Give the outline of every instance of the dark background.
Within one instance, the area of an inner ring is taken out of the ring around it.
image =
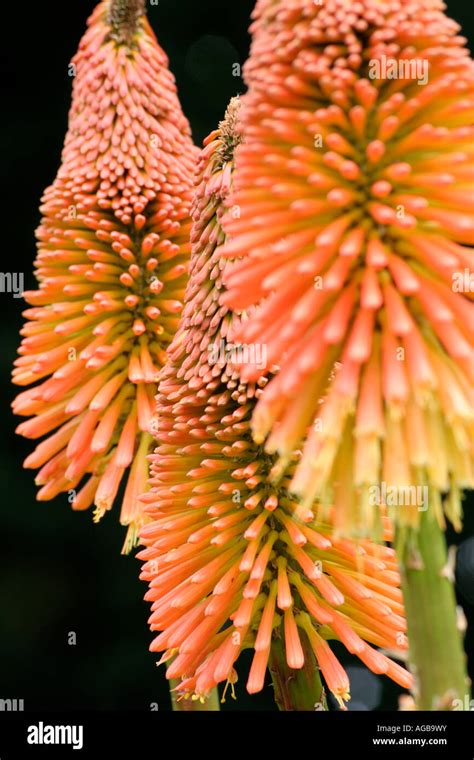
[[[163,669],[157,670],[154,656],[146,650],[152,637],[146,625],[149,608],[142,600],[146,585],[138,581],[139,563],[133,558],[120,555],[125,530],[118,524],[117,508],[95,527],[90,512],[73,514],[64,494],[52,502],[35,503],[34,472],[22,470],[21,463],[33,446],[13,433],[16,423],[8,408],[16,392],[9,379],[21,325],[22,300],[0,293],[0,376],[2,404],[0,435],[1,532],[0,569],[0,698],[25,699],[25,709],[150,710],[150,703],[158,703],[160,711],[171,709]],[[94,0],[54,1],[4,4],[2,8],[2,45],[3,117],[0,123],[3,178],[1,271],[25,272],[25,289],[33,288],[32,265],[35,254],[34,231],[39,221],[38,205],[43,189],[55,178],[66,128],[72,82],[67,68],[85,28],[85,22],[95,5]],[[245,62],[249,43],[247,31],[252,0],[160,0],[157,6],[149,6],[149,18],[177,80],[180,98],[198,144],[220,121],[230,97],[245,90],[242,80],[232,76],[232,65]],[[350,668],[353,685],[352,709],[396,709],[399,690],[385,679],[377,679],[346,654],[340,656]],[[274,709],[271,686],[251,699],[244,689],[250,657],[242,656],[239,664],[238,701],[228,698],[223,710]],[[448,13],[462,24],[464,34],[472,40],[474,8],[466,0],[449,0]],[[471,678],[474,670],[474,608],[461,598],[470,622],[465,646],[471,654]],[[474,533],[473,509],[467,511],[464,532],[449,539],[457,543]],[[68,633],[76,632],[77,646],[68,645]]]

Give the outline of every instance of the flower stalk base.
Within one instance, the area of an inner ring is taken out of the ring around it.
[[[422,514],[418,532],[405,528],[400,529],[398,536],[398,554],[401,571],[409,640],[409,660],[415,679],[414,696],[418,710],[442,710],[465,709],[470,700],[466,697],[469,693],[461,635],[457,625],[456,602],[448,561],[444,534],[431,506]]]
[[[288,667],[284,648],[280,640],[272,643],[272,647],[269,664],[275,695],[275,700],[280,711],[327,711],[326,697],[315,658],[305,638],[302,644],[304,649],[305,659],[304,667],[298,671]]]

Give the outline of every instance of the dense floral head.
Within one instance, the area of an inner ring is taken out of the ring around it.
[[[349,697],[348,677],[327,642],[336,638],[376,673],[384,673],[406,688],[411,684],[410,674],[369,644],[395,649],[406,648],[405,623],[398,574],[393,549],[366,541],[356,543],[332,537],[331,515],[326,522],[317,521],[311,509],[302,509],[288,492],[289,476],[274,487],[268,478],[274,459],[250,438],[250,421],[255,402],[266,382],[262,378],[255,384],[241,383],[231,365],[235,360],[226,338],[234,317],[218,304],[222,285],[222,217],[233,212],[224,203],[230,187],[236,138],[232,133],[237,105],[234,101],[226,119],[206,142],[199,166],[193,218],[191,275],[182,325],[170,348],[170,361],[163,371],[158,398],[157,448],[151,463],[150,491],[144,497],[149,522],[141,529],[143,577],[151,586],[145,598],[152,602],[151,629],[159,632],[150,649],[163,653],[162,661],[168,662],[167,678],[180,679],[179,692],[204,698],[217,683],[236,681],[234,666],[242,650],[249,648],[255,652],[246,689],[251,693],[261,690],[274,643],[283,643],[288,668],[300,670],[309,656],[315,657],[327,685],[342,705]]]
[[[278,459],[277,475],[293,461],[293,452],[304,449],[290,487],[308,507],[316,497],[324,504],[336,503],[336,524],[345,531],[373,531],[379,505],[387,504],[396,519],[414,525],[429,503],[442,521],[441,495],[450,492],[444,510],[457,527],[460,521],[460,489],[474,486],[472,364],[472,245],[474,238],[472,183],[474,175],[474,70],[456,23],[446,17],[438,0],[342,2],[338,0],[261,0],[256,6],[251,55],[245,70],[249,88],[241,118],[245,141],[236,154],[235,190],[230,201],[241,213],[225,220],[228,257],[241,259],[227,271],[225,303],[236,309],[257,309],[235,332],[233,339],[265,346],[268,361],[282,368],[263,390],[252,419],[254,439]],[[243,381],[256,381],[262,370],[251,364],[241,371]]]
[[[13,405],[15,413],[33,417],[19,426],[18,432],[31,439],[48,436],[26,460],[25,467],[41,468],[36,480],[41,501],[65,491],[74,494],[72,507],[80,511],[95,503],[97,519],[112,506],[125,472],[131,467],[122,507],[121,522],[130,526],[126,547],[130,548],[141,520],[137,497],[146,488],[146,456],[152,439],[149,428],[154,409],[157,375],[166,358],[165,350],[176,330],[184,293],[189,249],[189,216],[195,150],[191,142],[189,125],[182,113],[167,61],[143,13],[143,3],[132,0],[113,0],[97,6],[71,66],[75,75],[69,125],[57,179],[44,193],[35,272],[40,288],[24,294],[29,305],[13,381],[20,385],[35,385],[18,396]]]
[[[168,351],[172,364],[170,372],[188,384],[190,391],[197,393],[197,399],[208,399],[210,388],[239,374],[233,371],[220,344],[230,332],[234,317],[227,307],[219,304],[219,297],[223,291],[222,276],[225,262],[220,255],[225,238],[221,223],[224,214],[233,214],[234,210],[228,210],[224,202],[230,192],[234,152],[241,139],[236,128],[240,104],[239,98],[233,98],[230,102],[224,119],[205,141],[195,179],[196,186],[191,213],[193,223],[190,236],[192,247],[192,253],[182,315],[176,335]]]

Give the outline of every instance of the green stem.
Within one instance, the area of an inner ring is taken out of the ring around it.
[[[448,574],[446,541],[431,504],[421,515],[419,530],[404,528],[400,529],[397,536],[397,548],[402,577],[402,583],[408,628],[410,666],[415,677],[414,693],[418,710],[432,710],[469,709],[469,692],[462,641],[457,625],[456,602],[452,581]]]
[[[211,691],[210,695],[203,703],[198,700],[192,700],[191,698],[178,700],[178,693],[172,690],[181,682],[181,678],[174,680],[170,680],[170,693],[173,711],[195,712],[206,711],[220,711],[220,705],[218,691],[216,687]]]
[[[280,711],[304,711],[327,710],[327,705],[324,690],[321,682],[317,665],[314,655],[304,634],[300,632],[305,658],[305,666],[299,670],[294,670],[288,667],[283,645],[280,639],[273,641],[271,650],[269,666],[275,693],[275,700]]]

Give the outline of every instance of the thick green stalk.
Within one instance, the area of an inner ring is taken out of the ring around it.
[[[326,700],[317,665],[314,655],[305,636],[301,633],[301,639],[305,657],[305,666],[299,670],[294,670],[288,667],[283,646],[280,639],[273,641],[270,657],[269,667],[274,687],[275,699],[279,709],[283,711],[304,711],[327,710]]]
[[[193,712],[208,711],[220,711],[220,705],[218,691],[215,687],[211,692],[209,697],[203,702],[199,700],[192,700],[191,698],[178,700],[178,693],[172,690],[181,683],[181,679],[177,679],[173,680],[170,680],[170,693],[173,711]]]
[[[469,709],[469,692],[462,641],[457,625],[456,602],[452,581],[447,566],[447,555],[445,539],[431,504],[421,515],[419,531],[405,528],[399,530],[397,538],[398,558],[402,575],[402,583],[408,628],[410,666],[415,677],[415,696],[417,708],[421,710],[460,710]]]

